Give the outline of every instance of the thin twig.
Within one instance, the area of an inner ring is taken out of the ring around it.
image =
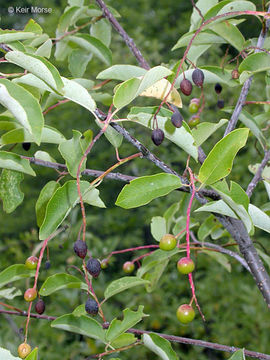
[[[264,157],[258,169],[253,178],[249,184],[247,188],[246,193],[249,196],[247,197],[251,197],[252,194],[259,181],[261,180],[262,173],[267,164],[270,159],[270,150],[267,150],[265,153]]]

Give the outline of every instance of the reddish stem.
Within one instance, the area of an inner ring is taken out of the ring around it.
[[[120,250],[114,251],[110,253],[106,259],[109,260],[111,256],[114,256],[112,255],[123,253],[135,251],[149,248],[159,248],[159,245],[145,245],[147,246],[142,246],[131,248]]]
[[[138,257],[133,260],[132,259],[132,263],[137,262],[141,259],[152,254],[155,250],[150,252],[149,252]]]
[[[62,100],[55,104],[51,106],[47,109],[44,111],[43,110],[43,115],[45,115],[51,110],[57,107],[62,104],[66,103],[70,101],[69,99],[64,99],[66,100]]]

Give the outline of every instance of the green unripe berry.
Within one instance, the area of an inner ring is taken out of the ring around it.
[[[189,106],[189,112],[192,113],[197,113],[198,109],[199,111],[200,99],[196,98],[192,98],[194,99],[191,99]]]
[[[135,268],[135,266],[133,262],[128,261],[124,263],[123,266],[123,271],[128,274],[133,272]]]
[[[177,267],[178,271],[182,274],[188,274],[192,272],[195,268],[195,264],[194,264],[193,260],[187,257],[184,257],[180,259],[179,260],[177,263]]]
[[[109,264],[107,259],[102,259],[100,263],[101,269],[106,269],[107,268]]]
[[[174,235],[170,234],[165,234],[160,241],[159,246],[161,250],[169,251],[174,249],[176,247],[177,241]]]
[[[30,302],[32,302],[37,296],[37,292],[34,288],[30,288],[26,290],[24,294],[24,297],[25,301]]]
[[[184,304],[180,306],[179,307],[176,314],[178,319],[181,323],[186,324],[190,323],[194,318],[195,316],[195,312],[191,305],[185,304]]]
[[[38,258],[34,256],[31,256],[27,258],[25,262],[25,265],[28,269],[33,270],[37,268]]]
[[[20,344],[18,348],[18,354],[21,359],[25,359],[30,353],[31,351],[31,346],[28,344],[24,342],[25,343]]]
[[[190,127],[194,127],[198,125],[200,122],[200,117],[195,115],[193,116],[192,116],[188,123]]]

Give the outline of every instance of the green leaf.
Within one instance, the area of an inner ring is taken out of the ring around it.
[[[5,285],[14,281],[35,276],[35,272],[36,271],[27,269],[25,265],[19,264],[14,264],[3,270],[0,274],[0,288],[1,288]]]
[[[254,226],[263,230],[269,233],[270,233],[270,218],[267,214],[257,207],[249,203],[248,212],[253,222]]]
[[[43,223],[46,212],[46,208],[49,201],[52,197],[55,192],[60,186],[60,184],[55,181],[49,181],[43,188],[40,193],[37,201],[35,207],[37,222],[38,227],[40,227]]]
[[[204,19],[206,20],[217,15],[218,13],[222,8],[223,7],[231,2],[233,0],[224,0],[219,2],[208,10],[204,15]]]
[[[231,1],[220,9],[216,15],[219,15],[227,13],[228,15],[215,21],[215,23],[218,22],[226,20],[224,19],[234,18],[235,16],[236,15],[231,15],[228,13],[236,11],[248,11],[248,10],[252,11],[256,11],[256,5],[250,1],[241,1],[237,0],[239,1]]]
[[[3,202],[3,208],[5,212],[10,213],[14,211],[21,203],[23,201],[24,195],[20,188],[20,184],[24,177],[22,173],[15,171],[4,169],[2,172],[0,180],[0,197]]]
[[[203,16],[210,8],[211,8],[218,3],[218,0],[198,0],[196,3],[197,8],[199,8]],[[193,10],[192,15],[190,21],[191,22],[190,31],[198,28],[198,27],[202,20],[200,16],[200,15],[195,7],[193,7]]]
[[[221,127],[229,121],[226,119],[222,119],[217,123],[215,123],[203,122],[197,125],[196,128],[192,129],[192,134],[195,140],[197,146],[201,146],[207,139]]]
[[[68,67],[73,77],[81,77],[85,74],[86,68],[89,62],[92,58],[92,54],[90,54],[84,50],[80,49],[74,49],[69,55],[68,61],[69,63]]]
[[[233,354],[228,360],[245,360],[245,358],[244,349],[240,349],[242,350],[239,350],[234,353]]]
[[[239,51],[243,49],[245,41],[245,38],[235,25],[227,21],[225,21],[213,25],[209,28],[213,31],[218,35],[224,38],[225,40]]]
[[[42,285],[38,293],[42,296],[46,296],[50,295],[55,292],[63,289],[72,288],[87,290],[88,289],[87,284],[82,281],[78,278],[74,276],[64,273],[59,273],[48,277]]]
[[[146,291],[149,293],[153,292],[157,286],[159,282],[159,280],[166,268],[169,262],[169,258],[161,263],[156,264],[152,269],[143,275],[143,279],[147,280],[150,282],[149,283],[145,285]]]
[[[112,54],[110,49],[102,42],[98,39],[94,37],[87,34],[84,34],[80,33],[82,34],[78,34],[75,36],[69,36],[68,38],[71,42],[76,44],[85,50],[89,52],[94,54],[96,56],[108,66],[110,66],[112,62]]]
[[[78,6],[73,6],[69,8],[67,8],[67,9],[61,16],[59,20],[58,27],[59,28],[57,28],[59,32],[66,32],[70,26],[74,25],[81,15],[85,9]]]
[[[197,162],[198,152],[197,148],[194,144],[195,141],[189,128],[187,124],[184,121],[182,127],[176,129],[172,124],[170,120],[172,113],[168,111],[162,113],[160,110],[160,114],[156,117],[160,128],[164,133],[166,138],[184,150],[187,154],[191,155]],[[133,121],[151,129],[153,128],[153,119],[156,107],[143,108],[137,107],[133,107],[127,117],[127,119]]]
[[[166,222],[166,233],[168,233],[170,232],[170,228],[172,223],[174,219],[174,215],[176,214],[179,209],[180,204],[178,203],[180,202],[175,202],[177,203],[172,204],[165,212],[163,216]]]
[[[220,43],[221,44],[225,42],[225,41],[222,37],[218,36],[215,34],[210,30],[205,30],[207,31],[203,31],[197,35],[192,43],[194,45],[201,45],[205,44],[209,45],[216,44]],[[194,30],[193,32],[189,32],[183,35],[177,42],[172,49],[172,51],[182,47],[186,47],[189,43],[193,36],[195,32]]]
[[[147,281],[139,278],[135,276],[126,276],[128,277],[123,277],[116,280],[110,283],[106,289],[104,293],[104,296],[106,300],[111,297],[119,293],[128,289],[139,285],[143,285],[149,282]]]
[[[78,167],[84,154],[92,139],[92,131],[88,129],[88,132],[84,134],[84,139],[82,142],[82,134],[76,130],[72,130],[73,134],[72,139],[64,141],[60,144],[58,149],[65,161],[69,172],[75,179],[77,176]],[[86,164],[86,158],[81,167],[81,171],[85,170]]]
[[[91,25],[90,32],[91,36],[92,36],[98,39],[105,45],[108,47],[109,47],[111,40],[111,26],[108,20],[106,19],[102,19],[98,21]]]
[[[62,89],[64,84],[57,69],[47,60],[40,56],[36,55],[23,53],[19,51],[9,51],[5,56],[8,61],[17,65],[23,68],[36,76],[43,81],[50,87],[55,91],[60,94],[62,94]]]
[[[270,183],[270,167],[268,166],[266,166],[263,171],[261,176],[262,178],[263,179]],[[254,174],[257,172],[260,165],[258,162],[257,164],[249,165],[248,168],[251,173]]]
[[[51,54],[52,46],[53,44],[51,39],[48,39],[36,50],[35,55],[41,56],[45,57],[50,58]]]
[[[4,151],[0,151],[0,168],[1,168],[18,171],[30,175],[35,176],[35,172],[33,170],[30,165],[29,160],[21,158],[18,154],[11,153]]]
[[[111,346],[116,349],[121,348],[125,346],[127,346],[136,342],[137,339],[134,334],[126,333],[122,334],[119,337],[112,341]]]
[[[166,195],[172,191],[178,188],[182,185],[179,177],[175,175],[163,173],[154,175],[144,176],[131,181],[130,184],[125,185],[118,196],[117,200],[115,204],[123,208],[128,209],[138,207],[146,204],[156,198]],[[136,194],[136,196],[133,195]]]
[[[166,225],[166,221],[164,217],[158,216],[156,216],[151,219],[151,223],[150,225],[151,229],[151,233],[155,240],[160,241],[160,240],[167,232]]]
[[[35,349],[31,351],[31,353],[24,359],[27,360],[38,360],[38,348],[36,347]]]
[[[231,172],[234,158],[239,150],[245,145],[248,137],[249,130],[245,128],[234,130],[218,142],[210,152],[202,165],[200,169],[198,177],[200,182],[206,185],[209,185],[214,183],[220,179],[225,177]]]
[[[40,235],[39,233],[40,240],[44,240],[56,230],[64,220],[70,212],[75,205],[79,203],[79,196],[78,196],[76,180],[66,182],[61,188],[57,189],[48,203],[44,220],[40,228]],[[90,188],[90,184],[86,181],[80,181],[80,187],[84,202],[93,206],[106,207],[102,201],[99,197],[99,191],[94,188]]]
[[[202,250],[201,252],[209,256],[219,263],[221,265],[229,272],[231,272],[231,265],[228,259],[224,254],[214,251],[206,250]]]
[[[89,317],[84,315],[77,317],[71,314],[67,314],[57,318],[50,325],[55,328],[61,329],[75,333],[81,334],[91,338],[99,340],[105,344],[105,330],[103,330],[102,325],[95,320]]]
[[[22,293],[21,291],[16,289],[15,287],[10,287],[12,288],[8,288],[0,290],[0,298],[4,298],[10,300],[11,300],[18,296],[22,295]]]
[[[213,201],[209,202],[195,210],[195,212],[212,212],[222,214],[222,215],[229,216],[233,218],[237,218],[237,217],[233,210],[222,200],[217,200],[219,201]]]
[[[143,317],[148,316],[142,312],[144,307],[141,304],[138,309],[138,311],[133,311],[129,309],[125,309],[123,312],[124,316],[123,315],[123,320],[121,321],[117,319],[113,319],[107,331],[106,332],[106,339],[108,342],[112,342],[116,339],[122,334],[142,320]]]
[[[14,357],[10,352],[10,351],[1,347],[0,348],[0,358],[4,360],[20,360],[22,359],[18,357]]]
[[[34,33],[39,35],[42,34],[43,30],[42,28],[35,20],[31,19],[30,19],[25,26],[24,29],[25,32],[30,31]]]
[[[150,350],[156,354],[161,358],[164,360],[178,360],[178,356],[177,355],[174,351],[171,346],[171,343],[167,340],[158,335],[153,333],[148,333],[150,334],[143,334],[142,339],[144,346],[145,346]]]
[[[157,82],[172,73],[170,70],[162,66],[157,66],[146,72],[146,74],[140,79],[136,78],[132,78],[126,81],[118,86],[114,96],[113,102],[115,107],[119,109],[127,105],[138,96]]]
[[[204,241],[211,233],[221,227],[221,226],[217,221],[217,219],[213,216],[215,215],[211,215],[206,219],[204,220],[199,229],[197,234],[198,238],[200,241]]]
[[[80,304],[82,305],[77,306],[72,313],[75,316],[87,315],[87,314],[85,310],[85,304]]]
[[[106,128],[105,135],[105,136],[110,143],[116,148],[118,148],[121,146],[123,138],[124,137],[113,128],[110,126]],[[95,121],[97,125],[101,128],[105,127],[104,126],[100,121],[96,119]]]
[[[144,69],[138,66],[130,65],[123,65],[119,64],[121,65],[114,65],[104,70],[97,75],[97,79],[112,79],[116,80],[125,81],[129,79],[137,77],[144,76],[147,71],[147,70]]]
[[[12,30],[4,30],[0,29],[0,42],[3,43],[7,43],[20,40],[32,39],[33,38],[37,35],[36,34],[32,32],[28,32]]]
[[[269,54],[268,54],[264,52],[260,52],[258,53],[252,54],[243,60],[238,69],[240,73],[245,73],[247,77],[251,76],[253,74],[268,70],[270,69]]]
[[[0,79],[0,103],[9,110],[12,114],[17,120],[33,137],[35,142],[39,145],[41,140],[41,136],[44,123],[44,120],[40,105],[35,97],[29,92],[22,87],[6,79]]]

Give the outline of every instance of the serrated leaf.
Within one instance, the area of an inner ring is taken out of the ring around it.
[[[42,285],[38,293],[42,296],[46,296],[50,295],[55,292],[60,290],[65,289],[73,288],[86,290],[88,289],[87,284],[82,281],[78,278],[74,276],[64,273],[59,273],[48,277]]]
[[[248,212],[253,222],[254,226],[263,230],[269,233],[270,233],[270,218],[267,214],[257,207],[249,203]]]
[[[10,213],[14,211],[21,203],[23,201],[24,195],[20,188],[20,182],[24,179],[24,175],[20,172],[4,169],[3,169],[0,180],[0,197],[3,202],[3,208],[5,212]]]
[[[148,316],[142,312],[144,307],[141,304],[136,312],[129,309],[125,309],[123,312],[123,320],[121,321],[117,319],[113,319],[107,331],[106,332],[106,339],[108,342],[112,342],[116,339],[122,334],[142,320],[143,317]]]
[[[35,275],[35,271],[27,269],[25,265],[19,264],[14,264],[3,270],[0,274],[0,288],[9,283],[25,278],[32,277]]]
[[[206,250],[202,250],[201,252],[209,256],[219,263],[220,264],[229,272],[231,272],[231,265],[228,259],[224,254],[214,251]]]
[[[21,125],[33,136],[34,140],[38,145],[40,144],[42,131],[44,124],[44,120],[40,105],[35,97],[29,92],[22,87],[6,79],[0,79],[0,103],[9,110]]]
[[[158,335],[153,333],[148,333],[150,334],[143,334],[142,339],[144,346],[145,346],[150,350],[156,354],[161,358],[164,360],[178,360],[178,357],[172,348],[170,342],[167,340]]]
[[[64,85],[59,73],[57,69],[47,60],[40,56],[32,54],[28,54],[17,51],[9,51],[5,56],[8,61],[17,65],[23,68],[36,76],[42,80],[50,87],[55,91],[60,94],[62,94],[62,89]]]
[[[0,348],[0,358],[4,360],[20,360],[22,359],[18,357],[14,357],[10,352],[10,351],[1,347]]]
[[[111,297],[119,293],[128,289],[139,285],[143,285],[149,282],[147,281],[139,278],[135,276],[126,276],[128,277],[123,277],[116,280],[110,283],[106,289],[104,293],[104,296],[106,300]]]
[[[20,156],[14,153],[12,153],[4,151],[0,151],[0,168],[1,168],[18,171],[19,172],[25,173],[29,175],[35,176],[36,175],[30,165],[29,160],[21,158]]]
[[[72,180],[65,183],[61,188],[57,189],[52,197],[49,201],[46,210],[45,218],[40,228],[40,232],[39,236],[40,240],[44,240],[56,230],[64,220],[70,212],[75,205],[79,203],[79,198],[77,188],[76,180]],[[99,191],[94,188],[90,188],[90,184],[86,181],[80,181],[80,187],[84,202],[93,206],[106,207],[102,201],[99,197]]]
[[[201,146],[207,139],[221,127],[229,121],[226,119],[222,119],[217,123],[215,123],[203,122],[197,125],[196,128],[192,129],[192,134],[195,140],[197,146]]]
[[[13,298],[21,295],[22,295],[22,292],[14,287],[10,288],[8,288],[0,290],[0,298],[4,298],[10,300],[15,299]]]
[[[152,236],[153,236],[156,241],[160,241],[161,238],[167,233],[166,222],[165,218],[160,216],[156,216],[152,218],[151,221],[150,227]]]
[[[55,192],[60,186],[60,184],[55,181],[50,181],[43,187],[40,193],[37,201],[35,207],[37,221],[37,225],[40,227],[43,223],[46,212],[46,208],[49,201]]]
[[[89,317],[84,315],[77,317],[71,314],[67,314],[57,318],[50,325],[55,328],[61,329],[75,333],[81,334],[91,338],[99,340],[105,344],[105,331],[99,323],[95,320]]]
[[[123,208],[128,209],[138,207],[146,204],[156,198],[166,195],[172,191],[178,188],[182,185],[180,178],[175,175],[169,174],[161,173],[155,175],[145,176],[132,180],[129,184],[125,185],[119,194],[115,204]],[[136,194],[136,196],[133,195]]]
[[[221,179],[225,177],[231,172],[234,158],[239,150],[245,145],[248,137],[249,130],[245,128],[234,130],[218,142],[210,152],[202,165],[199,172],[198,178],[200,182],[206,185],[212,184]]]
[[[36,346],[36,348],[32,350],[30,354],[24,359],[26,360],[38,360],[38,349]]]
[[[130,65],[124,65],[120,64],[118,65],[114,65],[104,70],[97,75],[97,79],[111,79],[116,80],[125,81],[131,78],[144,76],[147,71],[147,70],[144,69],[138,66]]]

